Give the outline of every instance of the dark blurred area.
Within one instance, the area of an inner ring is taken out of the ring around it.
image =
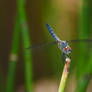
[[[78,20],[79,14],[78,16],[78,11],[82,5],[82,1],[76,0],[56,0],[58,1],[52,0],[26,0],[25,3],[25,9],[27,20],[29,30],[30,40],[31,45],[37,45],[37,44],[49,42],[54,40],[51,36],[47,30],[46,26],[46,23],[50,24],[53,28],[56,34],[63,40],[79,39],[78,38]],[[62,59],[62,52],[60,52],[56,45],[48,45],[48,46],[37,49],[31,49],[32,53],[33,81],[33,92],[57,92],[60,80],[64,65],[64,63]],[[18,13],[18,9],[16,0],[0,0],[0,31],[1,44],[0,47],[0,71],[1,79],[3,87],[3,89],[6,85],[7,78],[9,66],[9,56],[10,56],[13,34],[15,22],[17,13]],[[21,31],[20,34],[20,42],[18,60],[16,66],[14,85],[15,92],[24,92],[25,86],[24,60],[23,51],[23,42],[21,34]],[[67,82],[67,86],[66,87],[65,92],[75,92],[76,86],[77,85],[76,72],[77,63],[79,61],[75,60],[78,55],[78,45],[77,43],[73,44],[74,43],[70,44],[73,50],[71,55],[72,59],[71,65],[69,78]],[[87,92],[91,92],[90,89],[91,91],[92,80],[91,80],[88,87]]]

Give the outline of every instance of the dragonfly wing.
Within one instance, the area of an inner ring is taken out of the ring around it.
[[[41,44],[31,46],[25,49],[36,49],[40,48],[50,45],[58,44],[57,43],[56,41],[51,41],[53,42],[43,43],[39,43]]]
[[[67,42],[75,42],[73,43],[79,42],[83,42],[92,43],[92,39],[79,39],[77,40],[67,40]]]

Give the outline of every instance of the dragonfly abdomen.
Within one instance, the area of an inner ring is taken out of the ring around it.
[[[47,27],[49,32],[56,41],[61,41],[56,35],[53,30],[50,26],[49,24],[46,24]]]

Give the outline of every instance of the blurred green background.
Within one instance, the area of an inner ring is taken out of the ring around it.
[[[49,33],[46,27],[46,23],[50,24],[54,30],[58,37],[59,36],[61,40],[65,40],[86,39],[91,39],[92,33],[91,31],[92,27],[92,1],[90,0],[80,0],[82,1],[76,0],[29,0],[0,0],[0,36],[1,40],[0,49],[0,88],[1,92],[58,92],[58,89],[59,83],[63,69],[64,65],[64,63],[62,59],[62,53],[57,47],[57,45],[51,45],[51,44],[44,47],[42,47],[38,49],[29,49],[31,50],[25,49],[33,45],[36,45],[42,43],[46,43],[54,40]],[[92,49],[89,47],[92,47],[92,43],[86,43],[82,42],[78,43],[77,42],[73,43],[69,43],[69,44],[72,48],[72,52],[71,57],[72,61],[71,62],[69,77],[65,90],[65,92],[91,92],[92,80],[91,81],[92,73]]]

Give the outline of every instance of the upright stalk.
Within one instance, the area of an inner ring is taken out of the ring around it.
[[[80,9],[79,16],[79,21],[78,28],[79,26],[78,31],[79,35],[79,39],[85,39],[89,37],[88,34],[88,0],[82,0],[82,8]],[[79,46],[79,51],[78,55],[79,53],[79,58],[80,62],[78,62],[78,70],[77,74],[78,72],[78,77],[82,77],[81,76],[84,72],[82,69],[84,68],[86,61],[87,55],[86,57],[87,53],[86,55],[87,51],[87,43],[80,43]]]
[[[82,76],[82,77],[78,82],[77,88],[75,89],[77,89],[76,92],[86,92],[87,87],[91,78],[91,76],[87,77],[88,76]]]
[[[87,55],[87,43],[80,43],[80,50],[79,48],[80,53],[79,51],[80,55],[79,54],[80,58],[79,56],[80,62],[78,62],[78,76],[76,77],[79,77],[77,86],[76,91],[77,92],[86,92],[86,89],[90,80],[90,78],[88,77],[84,77],[89,74],[88,73],[87,71],[86,71],[88,67],[86,64],[86,63],[88,59],[86,58],[88,58]],[[90,37],[89,36],[89,30],[88,26],[89,28],[88,24],[89,26],[88,17],[88,0],[82,0],[82,4],[83,2],[82,7],[82,8],[80,12],[80,17],[79,24],[80,22],[79,27],[79,40],[80,38],[83,39]],[[86,66],[84,69],[85,64]]]
[[[11,53],[9,57],[9,64],[8,77],[6,87],[6,91],[4,92],[14,92],[14,84],[15,74],[15,70],[17,61],[18,53],[19,39],[19,32],[20,34],[19,29],[19,22],[17,17],[16,19],[16,24],[15,24],[13,36],[12,45]]]
[[[59,89],[58,92],[64,92],[64,90],[68,76],[69,72],[70,60],[70,58],[66,58],[66,60],[64,68],[62,75],[62,77],[60,83]]]
[[[26,16],[24,5],[25,4],[24,0],[17,0],[18,10],[19,17],[20,27],[21,25],[21,30],[23,41],[24,57],[25,63],[25,82],[26,92],[30,92],[30,89],[32,92],[32,61],[31,52],[27,49],[26,48],[30,47],[30,42],[29,35],[28,30],[29,32],[28,28]]]

